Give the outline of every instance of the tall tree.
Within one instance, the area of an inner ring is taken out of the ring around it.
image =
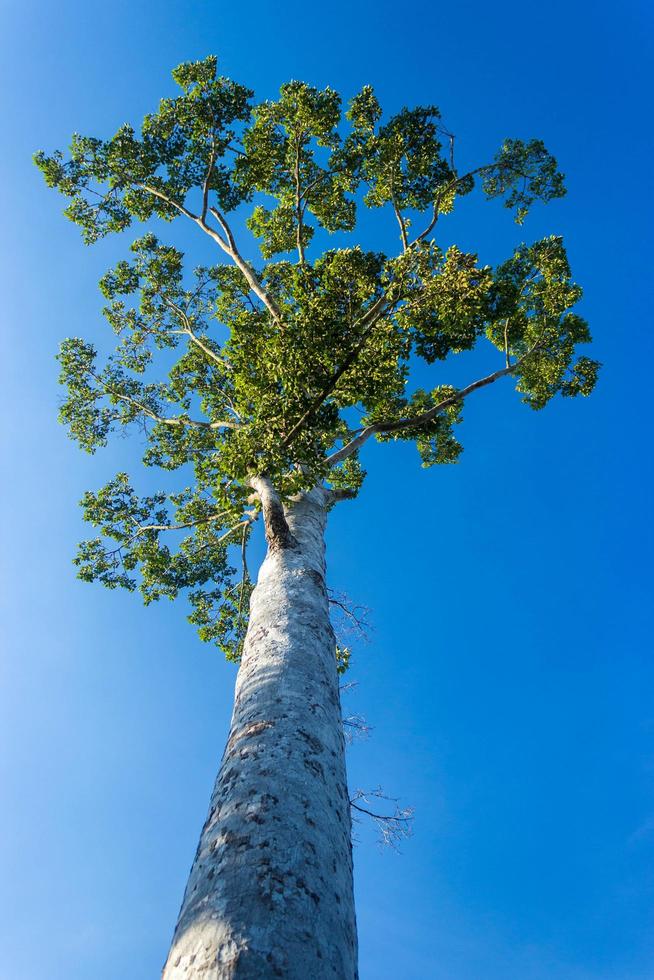
[[[339,94],[294,81],[282,86],[278,100],[253,104],[251,90],[217,74],[215,57],[173,71],[181,92],[144,119],[140,135],[126,124],[109,140],[74,135],[69,154],[35,155],[47,183],[70,199],[65,212],[89,243],[143,221],[163,235],[165,224],[181,218],[216,245],[217,263],[187,271],[182,253],[150,230],[131,244],[131,255],[103,276],[104,313],[117,338],[115,351],[100,364],[96,348],[85,339],[66,338],[60,350],[61,380],[69,391],[60,413],[73,438],[90,454],[105,445],[111,432],[133,425],[146,437],[145,465],[179,473],[178,489],[138,496],[125,472],[82,499],[83,513],[99,534],[81,545],[76,562],[81,579],[140,591],[145,602],[187,593],[201,638],[215,643],[239,666],[231,729],[163,975],[166,980],[287,977],[351,979],[358,976],[349,811],[338,681],[343,666],[330,621],[325,581],[324,532],[329,510],[341,499],[355,497],[365,475],[358,456],[366,441],[412,440],[425,466],[456,461],[462,449],[454,433],[467,396],[503,378],[512,379],[524,402],[538,410],[556,395],[589,394],[599,365],[575,350],[590,340],[587,323],[571,310],[580,298],[559,236],[524,245],[494,270],[455,245],[444,250],[436,240],[442,217],[478,185],[485,197],[500,200],[521,224],[531,205],[564,195],[563,177],[542,141],[505,140],[494,158],[464,173],[457,168],[454,141],[433,105],[403,110],[386,120],[369,86],[352,99],[343,117]],[[411,367],[420,360],[432,365],[480,345],[489,351],[488,373],[460,389],[444,383],[411,390]],[[387,209],[398,229],[397,255],[367,250],[350,242],[360,208]],[[245,558],[252,525],[262,514],[268,551],[254,588]],[[247,212],[246,226],[259,242],[260,260],[252,263],[236,229]],[[338,247],[321,249],[327,233],[341,233]]]

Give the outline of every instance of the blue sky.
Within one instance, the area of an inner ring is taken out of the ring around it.
[[[645,980],[654,976],[654,715],[650,601],[651,371],[651,53],[652,15],[644,3],[457,4],[332,2],[328,5],[192,3],[4,2],[0,11],[4,103],[1,266],[3,277],[3,644],[0,704],[0,922],[3,980],[150,980],[163,963],[229,722],[235,669],[197,640],[181,609],[163,602],[144,609],[136,598],[76,582],[70,560],[82,530],[77,500],[136,457],[121,439],[94,458],[83,456],[57,423],[56,348],[64,335],[102,336],[97,278],[127,248],[128,238],[87,249],[30,163],[33,150],[65,145],[72,130],[107,137],[124,121],[136,122],[173,88],[168,71],[180,62],[218,53],[223,71],[268,97],[289,77],[334,86],[347,96],[371,82],[389,111],[418,102],[439,104],[466,163],[484,162],[506,136],[542,137],[567,174],[568,198],[534,211],[520,230],[501,207],[469,199],[442,234],[495,264],[521,241],[563,233],[604,370],[592,399],[554,403],[537,415],[521,405],[510,384],[481,392],[466,404],[461,463],[425,472],[411,446],[367,446],[368,482],[359,500],[336,509],[329,533],[330,582],[371,609],[372,639],[355,652],[348,709],[364,714],[375,731],[348,753],[352,787],[382,787],[416,809],[415,833],[400,855],[380,851],[364,826],[355,852],[362,980]],[[366,247],[393,248],[391,218],[364,226]],[[435,380],[460,384],[476,376],[481,358]]]

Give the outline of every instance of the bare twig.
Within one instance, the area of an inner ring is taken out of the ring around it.
[[[358,685],[358,681],[353,680],[342,683],[339,687],[340,694],[346,693],[355,689]]]
[[[397,807],[398,800],[385,794],[379,789],[369,791],[358,789],[350,800],[350,805],[353,810],[370,818],[376,826],[379,834],[379,843],[383,846],[388,846],[397,851],[401,841],[411,836],[414,811],[412,807]],[[395,804],[393,812],[389,814],[378,813],[370,809],[370,797]],[[367,806],[361,806],[362,801]]]
[[[359,714],[354,714],[343,717],[342,722],[344,730],[344,737],[346,745],[351,745],[354,740],[358,738],[364,739],[368,737],[372,729],[368,724],[363,716]]]
[[[338,593],[331,589],[328,589],[328,601],[330,605],[338,610],[342,618],[346,620],[350,630],[357,633],[360,638],[368,640],[370,629],[370,625],[367,618],[369,611],[367,607],[359,605],[354,605],[344,593]]]

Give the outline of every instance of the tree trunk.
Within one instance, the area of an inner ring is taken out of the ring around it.
[[[317,489],[299,498],[280,518],[285,528],[279,529],[281,504],[273,522],[263,500],[269,549],[252,596],[250,622],[237,680],[231,729],[163,975],[163,980],[260,980],[280,977],[295,980],[357,980],[357,949],[353,894],[350,822],[334,635],[330,623],[324,575],[325,490]]]

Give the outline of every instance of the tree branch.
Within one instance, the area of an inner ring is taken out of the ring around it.
[[[213,170],[216,158],[215,139],[213,143],[206,175],[203,182],[202,193],[202,205],[201,220],[205,222],[208,206],[209,183]]]
[[[150,185],[142,184],[137,184],[140,188],[153,195],[176,209],[182,214],[191,220],[199,222],[200,218],[185,207],[155,188]]]
[[[514,372],[524,358],[516,363],[504,368],[476,381],[440,402],[432,408],[412,418],[407,418],[394,421],[373,423],[367,426],[352,440],[339,450],[329,456],[326,461],[330,467],[341,462],[359,450],[364,443],[374,434],[395,432],[403,429],[423,426],[429,423],[443,410],[463,400],[474,391],[493,383],[498,379]]]
[[[433,229],[437,222],[439,215],[440,202],[446,194],[466,179],[488,171],[493,169],[499,164],[489,164],[474,169],[460,177],[456,177],[445,186],[438,194],[434,203],[432,218],[428,226],[412,241],[408,247],[412,248],[426,238]]]
[[[230,512],[225,511],[214,515],[211,515],[191,521],[176,524],[162,525],[139,525],[137,530],[134,534],[132,539],[140,535],[149,531],[155,531],[159,532],[164,531],[185,529],[203,524],[210,523],[223,517]]]
[[[301,205],[300,178],[300,171],[299,167],[300,161],[300,141],[298,136],[296,144],[296,153],[294,170],[294,174],[296,193],[296,211],[297,221],[296,240],[300,264],[305,265],[305,260],[304,247],[302,239],[303,227],[303,211]]]
[[[395,202],[393,197],[393,207],[400,229],[401,238],[404,252],[406,252],[409,246],[405,223],[400,211]]]
[[[359,605],[354,605],[344,593],[337,593],[332,589],[328,589],[328,602],[330,606],[334,606],[339,609],[343,617],[349,621],[350,627],[350,632],[356,632],[360,637],[367,641],[370,628],[367,618],[369,611],[366,607]]]
[[[250,520],[244,527],[241,548],[242,574],[242,580],[245,581],[250,579],[249,571],[247,561],[247,526],[257,518],[255,517]]]
[[[103,382],[101,378],[91,372],[87,373],[101,386],[105,394],[132,405],[147,417],[160,424],[172,426],[183,426],[213,430],[221,428],[237,429],[240,425],[230,420],[224,420],[209,422],[194,420],[180,416],[172,418],[163,417],[142,403],[130,396],[120,392]]]
[[[270,479],[265,476],[250,477],[249,483],[259,497],[263,512],[266,539],[271,550],[285,549],[295,547],[297,543],[288,526],[282,502]]]
[[[306,422],[310,419],[334,390],[339,380],[354,363],[358,358],[377,323],[390,306],[386,293],[376,301],[371,308],[352,328],[364,325],[365,329],[358,342],[335,371],[298,421],[291,429],[282,442],[282,446],[286,448],[301,430]]]
[[[414,812],[412,807],[399,808],[397,799],[386,796],[379,787],[377,790],[366,792],[359,789],[349,802],[352,809],[369,817],[376,825],[379,832],[381,844],[398,850],[398,846],[401,841],[411,836],[411,828]],[[357,801],[362,801],[368,805],[370,796],[396,804],[393,814],[380,814],[366,807],[361,806]]]
[[[313,189],[324,180],[343,169],[338,167],[336,170],[328,170],[324,171],[316,178],[307,185],[300,196],[300,200],[304,199],[305,203],[305,207],[308,202],[309,196]]]
[[[175,303],[164,295],[160,294],[163,301],[173,312],[181,322],[183,326],[182,331],[175,331],[175,333],[185,335],[211,360],[226,370],[232,370],[231,365],[225,360],[204,344],[193,329],[191,320],[187,313]]]
[[[350,806],[358,811],[367,815],[376,820],[391,821],[405,823],[411,818],[407,816],[391,815],[381,815],[360,806],[350,799]]]
[[[405,222],[395,199],[393,175],[391,178],[391,200],[393,209],[400,228],[401,239],[402,241],[403,251],[406,252],[408,248],[408,241]]]
[[[358,714],[354,714],[342,717],[342,723],[344,731],[344,738],[346,745],[351,745],[356,738],[363,739],[368,737],[372,729],[363,716]]]
[[[276,321],[281,324],[281,312],[276,302],[267,291],[250,265],[241,255],[232,232],[224,216],[214,207],[210,207],[209,211],[219,223],[226,237],[227,242],[203,220],[198,222],[203,230],[213,238],[232,259],[244,276],[252,290],[266,307]]]
[[[223,215],[214,207],[207,207],[208,211],[217,219],[227,239],[223,239],[206,221],[205,197],[208,193],[208,175],[203,184],[203,212],[198,216],[179,203],[150,185],[141,184],[137,185],[176,209],[199,226],[204,232],[216,242],[225,253],[229,255],[242,273],[253,291],[264,304],[276,321],[281,322],[281,313],[275,301],[265,289],[250,265],[241,255],[238,249],[233,235]]]
[[[382,296],[375,302],[371,308],[353,327],[362,326],[367,328],[357,344],[348,355],[307,409],[285,437],[282,446],[287,447],[306,423],[315,413],[329,396],[344,373],[349,369],[359,356],[375,324],[393,304],[388,299],[390,284]],[[392,199],[393,207],[401,229],[404,252],[413,248],[430,233],[437,221],[439,204],[442,197],[465,179],[493,169],[498,164],[491,164],[476,168],[461,177],[457,177],[448,183],[439,194],[435,203],[432,220],[427,228],[409,244],[403,219],[394,199]],[[406,427],[412,424],[423,424],[431,419],[419,417],[417,423],[407,420],[394,423],[392,429],[369,426],[355,441],[356,447],[345,453],[353,443],[349,444],[329,459],[339,462],[353,452],[375,432],[392,431]],[[454,400],[459,400],[478,387],[488,384],[509,371],[514,370],[517,365],[507,365],[507,369],[488,380],[483,379],[463,391]],[[448,405],[444,403],[432,410],[432,417]]]

